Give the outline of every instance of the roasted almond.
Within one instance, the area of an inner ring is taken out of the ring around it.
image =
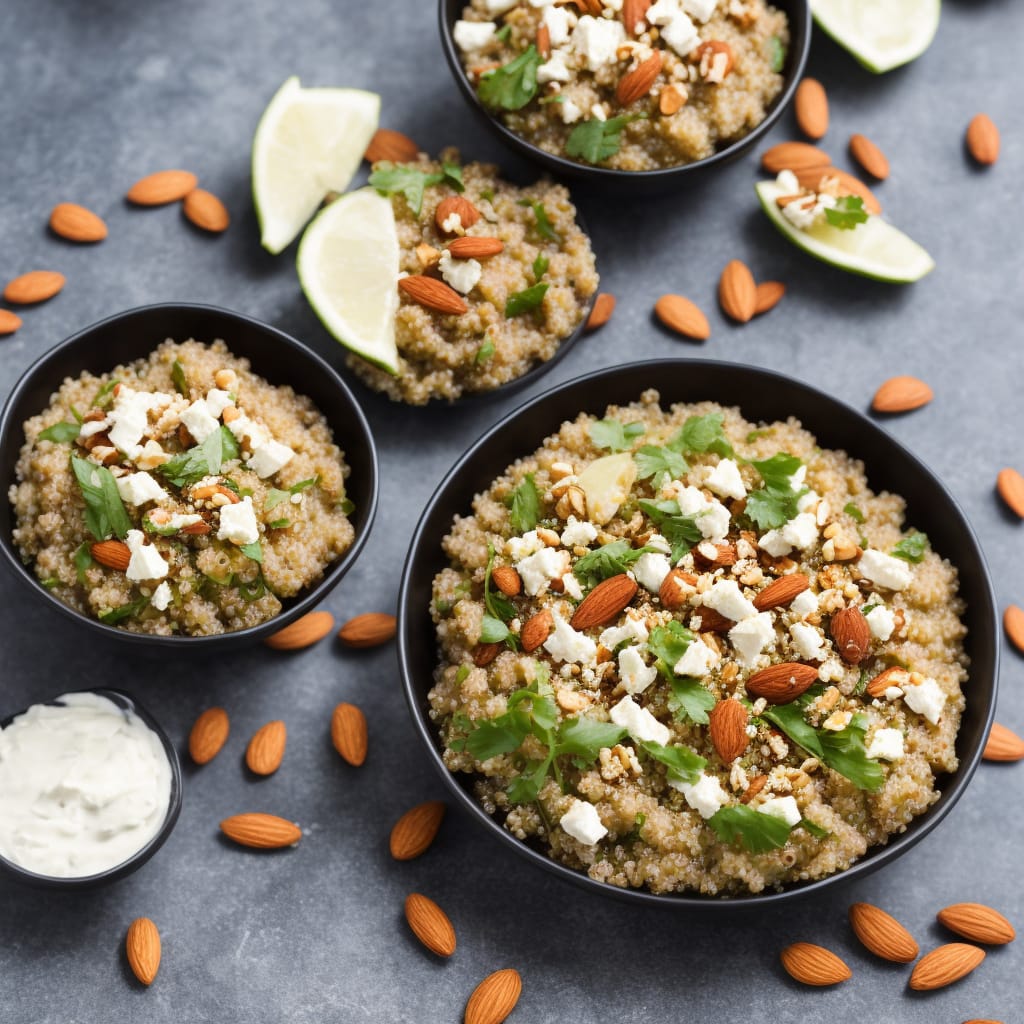
[[[94,561],[108,568],[123,572],[127,569],[131,556],[130,550],[124,542],[114,539],[91,543],[90,552]]]
[[[614,311],[616,303],[615,297],[609,293],[599,293],[595,300],[586,324],[586,331],[593,331],[603,326],[609,321]]]
[[[158,972],[161,960],[161,939],[156,925],[150,918],[140,917],[131,922],[127,932],[125,946],[127,961],[133,973],[141,984],[148,986],[152,984]]]
[[[335,621],[333,615],[325,611],[314,611],[307,614],[266,639],[265,644],[275,650],[288,651],[303,649],[321,640],[334,629]]]
[[[698,567],[704,570],[730,566],[735,564],[738,558],[735,545],[728,542],[723,542],[715,544],[709,541],[704,541],[696,546],[692,551],[694,560]],[[713,549],[713,558],[711,554]]]
[[[49,220],[49,226],[54,233],[67,240],[82,243],[93,243],[105,239],[108,234],[107,225],[99,216],[83,206],[73,203],[60,203],[53,208]]]
[[[287,729],[285,723],[279,719],[264,724],[253,736],[248,745],[245,758],[248,769],[255,774],[264,776],[272,774],[279,768],[284,756],[287,742]]]
[[[220,752],[229,737],[230,723],[226,710],[221,707],[212,707],[201,713],[194,723],[189,735],[189,752],[193,761],[200,765],[208,763]]]
[[[1024,759],[1024,740],[1011,730],[999,723],[993,722],[983,753],[983,758],[988,761],[997,762],[1014,762]]]
[[[732,48],[728,43],[720,40],[707,40],[699,45],[690,55],[690,60],[699,63],[699,72],[702,78],[711,83],[721,83],[733,68],[735,60]]]
[[[396,163],[405,163],[415,161],[420,151],[418,145],[406,135],[395,130],[380,127],[375,133],[370,142],[363,157],[372,164],[381,161],[388,161]]]
[[[571,628],[581,631],[610,622],[617,615],[632,601],[639,589],[635,580],[623,572],[605,580],[595,586],[577,607],[570,621]]]
[[[751,676],[746,683],[746,692],[755,698],[763,698],[773,704],[788,703],[803,694],[818,678],[818,671],[816,667],[794,662],[770,665]]]
[[[195,188],[185,196],[183,204],[183,213],[190,222],[202,230],[212,233],[220,233],[227,229],[230,223],[230,216],[226,207],[219,198],[207,190]]]
[[[662,88],[659,94],[659,112],[665,116],[671,116],[680,110],[686,104],[687,96],[680,86],[670,82]]]
[[[986,905],[975,903],[960,903],[946,907],[937,914],[938,921],[950,930],[971,941],[987,945],[1002,945],[1013,941],[1016,936],[1014,927],[1001,913]]]
[[[0,336],[5,336],[15,333],[22,325],[22,319],[9,310],[0,309]]]
[[[456,950],[456,937],[454,929],[449,918],[434,901],[418,893],[412,893],[406,898],[404,907],[406,919],[414,934],[425,947],[437,956],[450,957]]]
[[[516,596],[520,594],[522,589],[522,582],[518,571],[512,566],[503,565],[495,567],[491,574],[491,582],[506,596]]]
[[[697,580],[695,575],[678,568],[673,568],[665,577],[659,591],[659,599],[662,606],[666,609],[674,611],[686,604],[690,594],[694,590]]]
[[[1017,516],[1024,518],[1024,477],[1016,470],[1012,468],[1003,468],[997,476],[997,489],[1000,496],[1007,505]]]
[[[452,256],[462,259],[481,259],[490,257],[501,253],[504,248],[503,242],[498,238],[483,236],[465,236],[454,239],[449,245],[449,251]]]
[[[531,617],[522,628],[520,638],[522,648],[525,653],[529,653],[535,650],[548,639],[554,627],[553,617],[551,611],[545,608]]]
[[[333,745],[341,757],[352,766],[359,767],[365,762],[368,746],[368,730],[365,716],[361,709],[351,703],[341,702],[333,710],[331,724],[331,736]]]
[[[746,790],[744,790],[740,798],[741,804],[748,804],[764,787],[767,783],[768,779],[767,775],[759,775],[750,779]]]
[[[705,314],[688,298],[678,295],[668,294],[658,299],[654,308],[655,315],[668,328],[686,337],[698,340],[705,340],[710,337],[711,329]]]
[[[985,952],[976,946],[960,943],[950,943],[938,947],[927,953],[915,966],[908,984],[912,990],[925,991],[942,988],[962,978],[973,971],[985,958]]]
[[[851,971],[842,959],[824,947],[806,942],[797,942],[785,948],[780,955],[782,965],[789,975],[805,985],[820,987],[833,985],[848,980],[851,976]]]
[[[221,831],[229,838],[240,845],[258,849],[275,849],[296,845],[302,837],[301,829],[294,823],[278,816],[262,813],[245,813],[222,820],[220,824]]]
[[[849,918],[853,931],[864,946],[879,957],[893,962],[908,963],[914,960],[919,954],[919,948],[917,943],[909,932],[900,922],[883,910],[869,903],[855,903],[849,909]]]
[[[695,614],[700,621],[698,629],[699,633],[720,633],[727,632],[735,624],[733,620],[729,619],[716,610],[705,606],[701,606],[695,610]]]
[[[1015,605],[1010,605],[1005,609],[1003,620],[1004,630],[1009,640],[1020,652],[1024,654],[1024,610]]]
[[[393,827],[390,835],[389,848],[393,858],[400,861],[411,860],[423,854],[433,842],[439,829],[447,806],[441,801],[428,801],[415,806],[400,817]]]
[[[873,398],[872,407],[875,412],[890,414],[911,411],[928,404],[933,398],[933,391],[927,384],[915,377],[904,375],[890,378],[881,385]]]
[[[126,197],[128,201],[136,205],[149,206],[161,205],[182,200],[197,187],[198,181],[195,175],[189,172],[175,169],[157,172],[139,180],[129,190]]]
[[[998,129],[992,120],[986,114],[978,114],[971,121],[968,126],[965,139],[967,148],[974,160],[983,165],[993,165],[998,158],[1000,147],[1000,137]]]
[[[639,63],[638,66],[624,74],[618,84],[616,91],[617,102],[622,106],[627,106],[647,95],[661,70],[663,58],[662,50],[655,50],[651,55]]]
[[[493,661],[501,651],[503,645],[500,643],[486,643],[479,644],[473,649],[472,656],[474,664],[478,667],[485,667]]]
[[[709,737],[719,757],[725,764],[729,764],[744,753],[749,743],[750,739],[746,732],[749,716],[747,709],[738,700],[724,699],[718,702],[709,714]]]
[[[818,80],[808,77],[801,81],[796,91],[794,99],[794,112],[797,123],[802,132],[811,139],[818,140],[826,134],[829,122],[829,110],[827,96],[824,88]]]
[[[774,608],[787,606],[801,593],[809,588],[810,582],[807,576],[801,573],[795,573],[777,578],[755,596],[753,604],[760,613]]]
[[[542,23],[537,29],[536,42],[536,47],[539,54],[545,61],[550,58],[551,50],[550,29],[546,23]]]
[[[890,175],[890,166],[888,160],[880,148],[864,135],[856,133],[851,136],[849,143],[850,154],[857,163],[870,175],[878,180],[885,180]]]
[[[871,645],[871,634],[870,627],[862,611],[856,605],[836,610],[831,616],[830,631],[836,649],[843,661],[852,665],[858,665],[869,653]]]
[[[520,974],[515,969],[503,969],[489,975],[477,987],[468,1000],[464,1016],[464,1024],[502,1024],[514,1008],[520,997],[522,986]]]
[[[881,698],[890,687],[901,687],[909,681],[909,671],[898,666],[891,666],[873,678],[867,685],[865,689],[867,694],[874,698]]]
[[[11,304],[26,305],[40,303],[48,300],[60,292],[65,283],[65,277],[61,273],[53,271],[35,270],[21,275],[8,283],[3,291],[3,299]]]
[[[754,315],[760,315],[769,311],[775,307],[785,294],[786,286],[780,281],[766,281],[756,284]]]
[[[468,306],[458,292],[441,280],[421,275],[410,275],[399,279],[398,287],[409,299],[424,307],[446,315],[460,315],[468,311]]]
[[[817,147],[807,143],[793,141],[780,143],[770,148],[762,155],[761,162],[764,170],[775,175],[785,170],[796,172],[806,169],[820,168],[822,171],[831,165],[831,160],[825,152]]]
[[[461,196],[450,196],[441,200],[435,211],[435,222],[438,230],[444,233],[456,233],[457,229],[450,219],[457,214],[459,228],[466,230],[478,221],[480,217],[480,213],[470,201]]]
[[[750,270],[742,261],[732,260],[725,267],[720,277],[718,293],[720,303],[723,310],[730,318],[742,323],[748,322],[753,316],[756,308],[756,285]]]
[[[634,37],[639,36],[646,28],[646,15],[652,0],[623,0],[622,11],[622,19],[627,35]]]
[[[340,628],[338,635],[345,645],[354,648],[370,648],[386,643],[395,636],[397,625],[396,616],[387,613],[369,612],[357,616],[351,619]]]

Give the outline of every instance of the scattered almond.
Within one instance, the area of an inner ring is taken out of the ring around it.
[[[554,621],[551,611],[546,608],[538,612],[529,619],[522,628],[520,638],[522,648],[525,653],[530,653],[540,647],[548,638],[554,628]]]
[[[521,577],[516,569],[511,566],[504,565],[495,567],[491,574],[491,582],[506,596],[516,596],[521,593],[522,585]]]
[[[230,730],[230,722],[226,710],[221,707],[212,707],[201,713],[194,723],[189,736],[189,752],[193,761],[200,765],[208,763],[219,753],[227,740]]]
[[[149,206],[163,205],[181,200],[197,187],[198,181],[194,174],[181,170],[166,170],[152,174],[137,181],[129,190],[126,197],[128,201],[136,205]]]
[[[789,575],[778,577],[756,595],[753,601],[755,608],[760,612],[767,611],[774,608],[787,606],[801,593],[809,588],[810,582],[807,576],[801,573],[794,573]]]
[[[873,678],[867,685],[865,689],[872,698],[879,698],[883,696],[886,690],[892,687],[899,687],[909,681],[909,671],[898,666],[891,666]]]
[[[51,212],[49,226],[54,233],[66,240],[83,243],[91,243],[100,241],[106,238],[108,234],[107,225],[99,216],[81,205],[72,203],[62,203],[55,206]]]
[[[246,764],[254,774],[266,776],[272,774],[279,768],[284,756],[287,742],[287,729],[284,721],[276,720],[264,724],[251,738],[246,751]]]
[[[938,947],[928,953],[915,965],[909,983],[911,990],[926,991],[942,988],[962,978],[973,971],[985,958],[985,952],[976,946],[960,943],[950,943]]]
[[[404,907],[406,919],[412,931],[424,946],[437,956],[450,957],[456,950],[456,937],[454,929],[449,918],[434,901],[418,893],[412,893],[406,899]]]
[[[760,315],[769,311],[775,307],[784,296],[787,287],[781,282],[775,281],[767,281],[756,284],[754,315]]]
[[[442,280],[421,275],[410,275],[399,279],[398,287],[409,299],[424,307],[446,315],[460,315],[468,311],[468,305],[458,293]]]
[[[395,636],[397,625],[395,616],[387,613],[369,612],[352,618],[341,627],[338,634],[343,643],[352,648],[371,648],[388,642]]]
[[[571,628],[581,631],[610,622],[617,615],[632,601],[639,589],[635,580],[624,572],[598,583],[577,607],[570,621]]]
[[[22,325],[22,319],[12,312],[4,309],[0,309],[0,336],[4,336],[12,334],[18,330]]]
[[[751,779],[746,790],[744,790],[740,798],[741,804],[748,804],[764,787],[767,783],[768,779],[767,775],[758,775]]]
[[[332,743],[341,757],[352,766],[359,767],[365,762],[368,748],[368,730],[365,716],[361,709],[350,703],[342,702],[337,705],[332,713],[331,728]]]
[[[133,920],[127,932],[125,946],[127,960],[132,971],[140,983],[146,986],[151,985],[155,979],[159,969],[161,958],[161,939],[156,925],[150,918],[140,917]]]
[[[831,615],[830,630],[837,651],[846,664],[857,665],[868,655],[871,645],[871,630],[866,618],[858,606],[849,606],[836,611]]]
[[[124,542],[114,539],[91,543],[90,547],[90,553],[94,561],[108,568],[123,572],[127,569],[131,556],[130,550]]]
[[[919,946],[907,929],[896,919],[880,908],[868,903],[854,903],[849,910],[849,919],[854,932],[863,945],[870,951],[882,958],[893,962],[908,963],[914,960],[919,954]]]
[[[513,969],[504,969],[491,974],[480,983],[469,998],[464,1015],[464,1024],[501,1024],[513,1010],[521,994],[522,985],[519,973]]]
[[[331,613],[324,611],[314,611],[307,614],[266,639],[265,644],[275,650],[288,651],[304,649],[321,640],[334,629],[335,621]]]
[[[586,331],[593,331],[603,326],[609,321],[614,311],[616,303],[615,297],[609,293],[599,293],[595,300],[586,324]]]
[[[708,40],[701,43],[690,55],[689,59],[698,63],[701,77],[706,81],[713,83],[721,83],[733,69],[735,61],[733,50],[729,44],[720,40]]]
[[[294,823],[278,816],[262,813],[246,813],[224,819],[220,824],[221,831],[229,838],[240,845],[258,849],[276,849],[295,845],[300,841],[302,834],[300,828]]]
[[[3,299],[11,304],[26,305],[40,303],[48,300],[60,292],[65,283],[65,276],[58,272],[38,270],[25,273],[9,282],[3,291]]]
[[[651,0],[624,0],[622,7],[622,19],[627,35],[634,37],[640,35],[646,28],[646,14],[651,4]]]
[[[991,728],[983,753],[983,760],[998,762],[1014,762],[1024,759],[1024,740],[1011,730],[995,721]]]
[[[637,67],[624,74],[618,84],[616,91],[617,102],[622,106],[627,106],[647,95],[661,70],[663,58],[662,50],[656,50],[648,57],[639,63]]]
[[[718,702],[709,714],[709,735],[711,742],[723,763],[729,764],[744,753],[751,740],[746,731],[749,718],[748,710],[738,700],[724,699]]]
[[[997,476],[997,489],[1004,502],[1018,516],[1024,519],[1024,477],[1017,470],[1010,468],[1003,468]]]
[[[773,704],[789,703],[807,690],[818,679],[818,671],[816,667],[794,662],[770,665],[751,676],[746,683],[747,693],[755,698],[763,698]]]
[[[448,247],[452,256],[461,259],[484,259],[501,253],[504,248],[503,242],[498,238],[482,236],[464,236],[453,240]]]
[[[732,260],[725,267],[720,277],[718,295],[722,309],[730,317],[738,322],[745,323],[753,317],[756,307],[756,287],[754,279],[749,269],[742,261]]]
[[[890,175],[890,166],[888,160],[880,148],[864,135],[856,133],[851,136],[849,143],[850,154],[857,163],[870,175],[878,180],[884,180]]]
[[[492,662],[500,652],[503,645],[500,643],[487,643],[485,644],[479,644],[474,648],[472,657],[474,664],[478,667],[484,667]]]
[[[545,61],[550,58],[551,50],[550,29],[546,23],[542,23],[537,30],[536,43],[536,47],[540,55]]]
[[[952,931],[974,942],[989,945],[1003,945],[1013,941],[1017,935],[1012,925],[1002,914],[990,907],[977,903],[960,903],[946,907],[937,914],[938,921]]]
[[[818,140],[826,134],[829,122],[829,112],[827,96],[824,88],[820,82],[812,78],[804,78],[797,88],[794,99],[794,111],[797,123],[803,133],[812,139]]]
[[[933,398],[933,391],[926,383],[912,376],[898,376],[889,379],[880,386],[873,399],[872,406],[875,412],[891,414],[911,411],[928,404]]]
[[[705,633],[709,632],[716,633],[725,633],[735,624],[733,620],[729,619],[716,610],[702,605],[697,611],[697,616],[700,620],[698,632]]]
[[[671,83],[663,87],[659,95],[659,112],[665,116],[671,116],[680,110],[685,104],[687,100],[686,94],[676,85]]]
[[[831,160],[825,152],[817,147],[807,143],[793,141],[780,143],[770,148],[762,155],[761,162],[764,170],[776,175],[785,169],[795,173],[802,170],[818,168],[823,170],[831,165]]]
[[[407,136],[400,132],[391,129],[379,128],[375,133],[370,142],[363,157],[372,164],[381,161],[390,161],[396,163],[406,163],[416,160],[420,151],[418,145]]]
[[[662,607],[673,612],[687,603],[689,594],[696,585],[697,577],[693,574],[679,568],[673,568],[666,576],[659,591],[659,599]]]
[[[1000,147],[1000,137],[998,129],[992,120],[986,114],[978,114],[969,123],[966,133],[966,144],[969,152],[975,161],[983,165],[993,165],[998,158]]]
[[[806,985],[821,987],[833,985],[848,980],[851,976],[851,971],[842,959],[824,947],[805,942],[797,942],[785,948],[781,954],[781,961],[784,968],[794,979]]]
[[[453,215],[457,215],[462,229],[468,229],[480,219],[480,213],[470,201],[459,195],[443,198],[435,210],[435,222],[438,230],[444,233],[455,233],[445,225]]]
[[[691,300],[682,296],[669,294],[659,298],[654,308],[656,317],[668,328],[686,337],[698,340],[705,340],[710,337],[711,329],[706,316]]]
[[[203,189],[195,188],[184,197],[183,210],[185,217],[198,228],[211,233],[220,233],[227,229],[230,223],[230,216],[227,209],[221,200],[212,193]]]
[[[1004,630],[1009,640],[1020,652],[1024,654],[1024,610],[1017,606],[1011,605],[1005,609],[1003,620]]]
[[[435,839],[446,810],[445,803],[438,801],[429,801],[415,806],[402,815],[392,829],[389,844],[391,854],[394,859],[402,861],[410,860],[420,856],[426,851]]]

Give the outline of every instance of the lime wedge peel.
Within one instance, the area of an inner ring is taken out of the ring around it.
[[[261,232],[261,244],[272,253],[279,253],[291,243],[314,214],[328,192],[345,192],[379,123],[380,96],[367,91],[344,88],[302,88],[297,77],[291,77],[281,86],[262,115],[253,140],[252,155],[253,197]]]
[[[883,73],[910,62],[920,56],[930,46],[939,25],[941,5],[940,0],[809,0],[814,20],[822,30],[848,51],[868,70],[875,73]]]
[[[316,216],[303,235],[297,253],[297,271],[304,294],[329,333],[350,350],[392,374],[399,373],[399,358],[395,340],[395,316],[399,304],[398,283],[400,250],[391,201],[370,188],[363,188],[338,198]]]
[[[870,216],[868,221],[850,230],[843,230],[821,222],[806,230],[799,229],[785,218],[776,201],[785,191],[773,180],[759,182],[755,187],[762,207],[777,229],[795,244],[823,262],[866,277],[893,283],[910,283],[918,280],[934,269],[934,261],[924,248],[878,216]]]

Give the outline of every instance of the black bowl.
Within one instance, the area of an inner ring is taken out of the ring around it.
[[[368,536],[376,508],[378,485],[376,451],[367,421],[347,386],[327,363],[295,339],[277,329],[242,314],[201,304],[168,303],[141,307],[112,316],[73,335],[35,362],[18,381],[0,416],[0,485],[5,490],[15,478],[15,468],[24,439],[23,422],[46,408],[65,376],[77,377],[84,369],[97,373],[150,354],[164,339],[211,341],[222,339],[234,355],[249,359],[254,371],[275,385],[289,385],[311,399],[326,418],[351,470],[347,483],[348,496],[356,506],[350,518],[356,531],[352,546],[326,570],[322,579],[297,597],[284,600],[281,613],[265,623],[242,630],[209,636],[157,636],[135,633],[101,623],[69,607],[40,585],[31,568],[24,565],[12,539],[15,515],[7,499],[0,501],[0,550],[6,563],[34,592],[67,617],[103,634],[155,646],[209,650],[211,643],[222,649],[248,644],[277,631],[315,607],[338,584],[353,563]]]
[[[587,184],[634,195],[656,195],[687,184],[742,155],[770,130],[791,101],[804,70],[811,42],[811,15],[807,0],[772,0],[773,6],[785,12],[789,20],[790,42],[783,70],[784,88],[771,104],[763,121],[746,135],[704,159],[687,164],[652,171],[627,171],[584,164],[550,153],[527,141],[507,128],[500,119],[481,103],[462,66],[460,52],[453,38],[454,24],[467,4],[466,0],[439,0],[439,24],[443,50],[451,71],[463,96],[476,115],[515,150],[552,171],[560,178],[578,179]]]
[[[489,431],[458,460],[429,501],[412,539],[400,592],[398,620],[399,656],[404,688],[417,730],[432,762],[459,804],[487,830],[535,864],[592,891],[643,904],[682,907],[759,907],[819,892],[830,885],[861,877],[904,854],[940,822],[964,792],[981,757],[995,706],[999,647],[995,599],[980,547],[962,511],[943,485],[916,457],[859,412],[805,384],[767,370],[714,361],[658,360],[609,368],[575,379],[525,404]],[[907,522],[928,533],[934,548],[958,567],[961,594],[966,602],[967,652],[971,659],[967,706],[956,744],[961,767],[940,782],[941,798],[884,847],[876,847],[847,871],[813,882],[794,885],[779,892],[728,898],[658,894],[609,886],[549,859],[544,853],[520,841],[481,808],[471,793],[472,776],[451,773],[441,760],[439,736],[428,716],[428,696],[438,655],[435,633],[429,612],[433,576],[448,564],[440,545],[455,515],[468,515],[474,495],[486,489],[507,465],[535,450],[545,438],[582,410],[601,416],[608,405],[629,403],[650,387],[658,388],[663,404],[709,400],[739,406],[748,419],[770,421],[795,415],[824,447],[842,449],[864,461],[872,489],[896,492],[907,500]]]
[[[156,853],[172,832],[180,814],[183,792],[180,763],[176,749],[157,720],[130,695],[117,689],[97,688],[77,692],[95,693],[110,700],[127,713],[133,713],[147,725],[158,737],[169,762],[171,774],[170,798],[167,813],[159,830],[149,842],[126,860],[105,871],[91,875],[65,878],[36,873],[0,856],[0,867],[20,882],[37,887],[61,890],[81,890],[99,887],[125,877],[138,869]],[[6,728],[21,711],[0,720],[0,728]],[[55,698],[41,703],[59,704]]]

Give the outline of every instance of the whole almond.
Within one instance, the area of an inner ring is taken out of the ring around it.
[[[351,703],[341,702],[333,710],[331,724],[331,736],[334,747],[341,757],[352,766],[359,767],[365,762],[368,748],[368,732],[366,718],[361,709]]]
[[[128,568],[131,556],[130,550],[126,544],[120,541],[112,539],[93,543],[90,546],[90,552],[94,561],[108,568],[123,572]]]
[[[338,636],[346,646],[354,648],[371,648],[388,642],[395,636],[397,625],[396,617],[390,614],[377,612],[368,612],[352,618],[341,627]]]
[[[446,810],[445,803],[438,801],[429,801],[415,806],[402,815],[394,825],[390,835],[389,847],[392,858],[402,861],[411,860],[423,854],[433,842],[439,829]]]
[[[1024,477],[1016,470],[1012,468],[1003,468],[997,476],[997,489],[1000,496],[1010,509],[1019,517],[1024,518]]]
[[[503,644],[499,643],[487,643],[485,644],[478,644],[473,650],[472,656],[474,664],[478,667],[485,667],[493,661],[501,651]]]
[[[458,215],[463,230],[468,229],[480,219],[480,213],[470,201],[459,195],[443,198],[435,210],[435,222],[438,230],[444,233],[453,233],[444,225],[453,214]]]
[[[908,963],[914,960],[919,954],[918,944],[906,928],[885,911],[869,903],[855,903],[849,909],[849,919],[854,932],[863,945],[870,951],[882,958],[893,962]]]
[[[1016,936],[1014,927],[1001,913],[986,905],[975,903],[960,903],[946,907],[937,914],[937,920],[947,928],[961,936],[975,942],[988,945],[1003,945],[1013,941]]]
[[[8,283],[3,292],[3,299],[11,304],[30,305],[46,301],[58,294],[64,286],[66,278],[60,272],[36,270],[21,275]]]
[[[646,28],[646,14],[651,4],[651,0],[624,0],[622,7],[622,19],[627,35],[635,37],[641,34]]]
[[[1003,618],[1004,631],[1011,642],[1020,652],[1024,654],[1024,610],[1015,605],[1011,605],[1006,608]]]
[[[785,948],[780,956],[783,967],[792,978],[806,985],[820,987],[833,985],[848,980],[851,976],[851,971],[842,959],[824,947],[806,942],[797,942]]]
[[[409,299],[424,307],[446,315],[460,315],[468,311],[468,306],[458,292],[441,280],[420,275],[410,275],[399,279],[398,287]]]
[[[985,952],[976,946],[960,943],[950,943],[938,947],[927,953],[915,966],[908,984],[912,990],[925,991],[942,988],[962,978],[973,971],[985,958]]]
[[[598,583],[577,607],[570,621],[571,628],[581,631],[610,622],[617,615],[632,601],[638,590],[637,582],[627,574],[622,573]]]
[[[738,700],[724,699],[718,702],[709,714],[709,735],[711,742],[723,763],[729,764],[744,753],[749,745],[750,739],[746,731],[749,719],[748,711]]]
[[[418,145],[411,139],[402,133],[395,130],[380,127],[375,133],[370,142],[363,157],[372,164],[381,161],[388,161],[396,163],[405,163],[415,161],[420,151]]]
[[[62,203],[55,206],[51,212],[49,226],[54,233],[66,240],[83,243],[93,243],[105,239],[108,234],[107,225],[99,216],[83,206],[73,203]]]
[[[505,596],[516,596],[520,594],[522,589],[522,583],[520,575],[513,566],[496,566],[491,573],[491,581]]]
[[[146,176],[135,183],[129,190],[126,196],[127,200],[135,205],[154,206],[179,201],[195,189],[198,183],[196,176],[189,172],[181,170],[165,170]]]
[[[666,609],[674,611],[683,606],[687,603],[689,595],[695,587],[697,582],[697,576],[678,568],[673,568],[665,577],[659,591],[659,599],[662,606]]]
[[[220,824],[221,831],[229,838],[240,845],[258,849],[277,849],[295,845],[300,841],[302,834],[301,829],[294,823],[278,816],[262,813],[244,813],[222,820]]]
[[[659,112],[665,116],[670,116],[676,113],[685,105],[687,97],[680,87],[673,83],[669,83],[662,88],[659,94]]]
[[[226,710],[221,707],[212,707],[201,713],[194,723],[189,736],[189,752],[193,761],[200,765],[208,763],[219,753],[227,740],[230,730],[230,722]]]
[[[770,665],[751,676],[746,683],[746,692],[754,698],[763,698],[773,704],[789,703],[807,690],[818,678],[818,668],[793,662]]]
[[[998,158],[1000,147],[1000,137],[998,129],[992,120],[986,114],[978,114],[969,123],[966,133],[966,144],[969,152],[975,161],[983,165],[993,165]]]
[[[668,328],[686,337],[698,340],[705,340],[710,337],[711,329],[705,314],[688,298],[678,295],[668,294],[658,299],[654,308],[655,315]]]
[[[881,698],[890,687],[901,687],[909,681],[909,671],[898,666],[891,666],[873,678],[867,685],[865,689],[867,694],[874,698]]]
[[[542,23],[537,29],[536,44],[537,51],[545,61],[550,58],[551,50],[550,29],[546,23]]]
[[[891,378],[882,384],[876,392],[871,405],[875,412],[890,414],[911,411],[928,404],[933,398],[933,391],[927,384],[917,378],[905,375]]]
[[[515,969],[503,969],[491,974],[480,983],[469,998],[464,1015],[464,1024],[502,1024],[514,1008],[521,994],[522,984],[520,974]]]
[[[5,336],[15,333],[22,325],[22,319],[9,310],[0,309],[0,336]]]
[[[595,300],[586,324],[586,331],[593,331],[603,326],[609,321],[614,311],[616,303],[615,297],[609,293],[599,293]]]
[[[820,82],[812,78],[804,78],[797,88],[794,99],[794,112],[797,123],[803,133],[812,139],[818,140],[826,134],[829,122],[829,110],[827,96],[824,88]]]
[[[230,216],[226,207],[219,198],[207,190],[195,188],[185,196],[183,204],[183,213],[190,222],[202,230],[212,233],[220,233],[227,229],[230,223]]]
[[[885,180],[890,175],[890,166],[888,160],[880,148],[864,135],[856,133],[851,136],[849,143],[850,154],[866,173],[879,180]]]
[[[702,605],[696,610],[696,614],[700,621],[698,632],[724,633],[730,630],[735,623],[716,610]]]
[[[284,756],[287,742],[287,729],[285,723],[279,719],[264,724],[251,738],[246,751],[246,765],[255,774],[264,776],[272,774],[279,768]]]
[[[501,253],[504,248],[503,242],[498,238],[483,236],[464,236],[453,240],[449,245],[449,251],[452,256],[462,259],[484,259]]]
[[[1024,740],[1011,730],[999,723],[993,722],[983,753],[983,758],[988,761],[997,762],[1014,762],[1024,759]]]
[[[793,141],[780,143],[770,148],[762,155],[761,162],[764,170],[775,175],[785,170],[795,172],[806,169],[819,168],[823,170],[831,165],[831,160],[825,152],[817,147],[807,143]]]
[[[525,653],[529,653],[535,650],[548,639],[554,627],[553,615],[549,609],[545,608],[531,617],[522,628],[520,638],[522,648]]]
[[[775,307],[784,296],[787,287],[780,281],[765,281],[756,285],[754,315],[760,315],[769,311]]]
[[[404,908],[407,922],[415,935],[426,948],[438,956],[449,957],[456,951],[456,938],[455,931],[448,917],[435,902],[419,893],[412,893],[406,898]]]
[[[663,58],[662,50],[656,50],[648,57],[639,63],[638,66],[624,74],[618,84],[616,91],[617,102],[622,106],[627,106],[647,95],[661,70]]]
[[[871,645],[871,634],[870,627],[860,608],[853,606],[836,610],[831,617],[830,630],[833,641],[840,656],[847,664],[857,665],[868,655]]]
[[[266,639],[265,644],[275,650],[288,651],[304,649],[321,640],[334,629],[335,621],[331,613],[324,611],[314,611],[307,614]]]
[[[718,296],[722,309],[730,318],[742,323],[748,322],[753,317],[756,307],[756,285],[750,270],[741,260],[731,260],[722,271],[719,283]]]
[[[777,578],[755,596],[753,604],[760,613],[774,608],[787,606],[801,593],[809,588],[810,582],[807,576],[801,573],[795,573]]]
[[[140,983],[146,986],[151,985],[155,979],[160,966],[162,949],[160,936],[156,925],[150,918],[140,917],[131,922],[127,932],[125,944],[126,957],[133,973]]]

